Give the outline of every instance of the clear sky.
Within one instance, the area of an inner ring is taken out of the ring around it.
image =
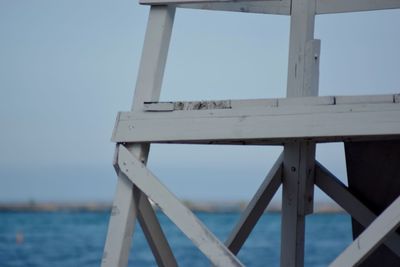
[[[110,139],[117,111],[130,109],[148,14],[148,7],[138,5],[136,0],[107,1],[103,0],[46,0],[24,1],[0,0],[0,201],[110,201],[114,194],[116,178],[111,164],[114,147]],[[289,26],[289,17],[281,16],[178,9],[176,16],[161,98],[163,100],[197,100],[284,97],[286,90]],[[320,95],[342,95],[398,93],[400,89],[399,63],[400,59],[400,10],[382,11],[317,16],[315,38],[321,39]],[[183,146],[167,145],[153,145],[149,166],[176,195],[183,198],[197,200],[240,200],[250,198],[279,153],[280,147]],[[318,145],[317,158],[345,181],[346,175],[342,144],[337,144]],[[325,199],[321,194],[317,194],[317,199]]]

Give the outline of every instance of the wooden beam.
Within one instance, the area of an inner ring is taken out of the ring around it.
[[[340,0],[317,0],[316,5],[316,13],[319,14],[342,13],[348,12],[369,11],[375,10],[394,9],[400,8],[400,0]]]
[[[142,212],[142,217],[149,219],[143,226],[148,230],[147,235],[148,240],[158,239],[159,243],[155,245],[150,242],[150,246],[156,258],[157,262],[163,266],[175,266],[175,260],[167,241],[158,223],[154,218],[153,211],[149,209],[145,198],[138,196],[134,196],[132,183],[128,181],[124,175],[118,171],[117,191],[113,201],[113,208],[109,223],[101,267],[123,267],[127,266],[134,226],[135,221],[139,212]],[[139,70],[134,99],[132,105],[132,111],[143,110],[143,102],[148,101],[157,101],[159,98],[162,78],[166,61],[173,24],[175,12],[175,8],[166,6],[152,6],[150,10],[148,22]],[[148,144],[136,144],[128,146],[129,150],[144,162],[147,161],[149,146]],[[143,203],[136,203],[135,197],[145,200]],[[153,226],[147,228],[147,224]],[[166,261],[162,263],[159,261]]]
[[[400,224],[400,195],[387,209],[368,226],[361,235],[356,238],[353,243],[330,264],[330,267],[349,267],[358,265],[360,263],[382,243],[391,233],[395,231]]]
[[[242,246],[247,239],[257,222],[264,212],[276,192],[281,184],[282,174],[283,152],[281,154],[273,166],[263,182],[250,202],[242,214],[238,222],[225,243],[231,252],[236,255],[240,250]]]
[[[153,208],[146,195],[141,192],[140,189],[134,186],[133,194],[135,198],[135,203],[138,203],[138,219],[147,241],[152,251],[157,263],[158,267],[177,267],[178,265],[176,260],[165,236],[163,232],[160,224]]]
[[[318,105],[296,106],[292,105],[273,107],[257,107],[245,109],[187,110],[168,112],[125,112],[119,114],[113,134],[112,141],[117,142],[160,142],[183,143],[215,143],[219,141],[227,143],[258,141],[263,144],[271,144],[282,143],[295,139],[299,140],[330,141],[364,139],[379,137],[383,138],[400,135],[400,103],[376,103],[366,104]]]
[[[315,174],[315,184],[345,210],[357,221],[365,227],[367,227],[376,219],[376,215],[373,212],[354,196],[352,194],[344,184],[320,163],[316,161]],[[385,241],[385,245],[393,252],[400,257],[400,237],[397,233],[393,233],[388,240]]]
[[[115,195],[112,206],[108,227],[106,241],[102,258],[101,267],[110,267],[114,266],[123,267],[127,266],[129,254],[131,246],[132,236],[134,230],[135,220],[137,216],[137,211],[136,206],[132,200],[132,193],[133,187],[131,182],[127,179],[118,174],[118,180]]]
[[[174,5],[179,8],[200,9],[209,10],[254,13],[268,14],[287,15],[291,15],[291,0],[244,0],[240,1],[226,0],[141,0],[139,4],[150,5]],[[317,15],[324,14],[355,12],[392,9],[396,9],[400,8],[400,0],[333,0],[316,0],[316,7],[315,11]]]
[[[139,0],[139,3],[145,5],[174,5],[178,4],[197,3],[231,3],[234,1],[232,0]],[[251,2],[248,0],[238,0],[241,2]],[[254,1],[272,1],[270,0],[251,0]]]
[[[315,143],[311,141],[301,140],[284,143],[284,162],[282,186],[282,212],[281,235],[281,246],[280,263],[282,267],[300,267],[304,266],[305,221],[305,216],[313,212],[314,172],[315,150]],[[288,98],[308,97],[316,97],[318,93],[319,67],[320,40],[314,40],[315,9],[315,0],[293,0],[291,7],[291,15],[287,90],[286,94]],[[292,130],[306,125],[307,121],[301,121],[300,124],[290,124],[288,125]]]
[[[181,4],[177,4],[178,8],[198,9],[207,10],[222,11],[237,12],[252,13],[267,14],[286,15],[290,15],[291,4],[291,0],[273,0],[271,1],[245,1],[223,2],[195,3]]]
[[[284,145],[284,157],[282,185],[282,194],[281,251],[281,266],[289,267],[290,266],[304,266],[304,252],[305,230],[305,216],[313,212],[313,164],[315,157],[315,144],[311,142],[291,142]]]
[[[359,102],[363,103],[367,103],[363,97],[349,96],[342,97],[338,96],[322,96],[320,97],[305,97],[283,98],[259,99],[231,100],[221,100],[199,101],[187,101],[165,102],[145,102],[144,104],[143,111],[148,112],[161,112],[199,110],[209,110],[230,109],[237,110],[261,108],[272,107],[297,106],[308,106],[329,105],[342,104],[343,100],[347,102],[344,104],[359,104]],[[380,95],[369,99],[375,103],[375,98],[380,99],[383,97],[388,98],[394,95]],[[393,103],[393,99],[391,101],[386,103]]]
[[[203,223],[164,186],[159,181],[146,167],[146,166],[126,149],[123,145],[119,145],[118,164],[120,171],[134,184],[144,193],[158,205],[161,209],[175,224],[214,265],[221,267],[225,266],[230,267],[234,267],[243,266],[239,260],[209,231]]]
[[[255,99],[233,100],[220,100],[198,101],[155,102],[145,102],[143,106],[143,111],[148,112],[163,112],[189,110],[207,110],[230,109],[238,110],[271,107],[298,106],[309,106],[355,104],[383,104],[400,103],[400,94],[385,94],[383,95],[362,95],[340,96],[308,96],[285,98]],[[319,56],[320,40],[315,40],[308,43],[307,49],[314,59]],[[311,60],[308,56],[307,64],[307,68],[316,72],[318,67],[316,64],[310,63]],[[317,83],[316,79],[309,77],[306,87],[310,87],[311,84]]]

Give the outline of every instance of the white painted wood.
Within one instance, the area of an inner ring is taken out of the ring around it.
[[[316,5],[316,13],[318,14],[341,13],[346,12],[350,12],[367,11],[374,10],[393,9],[400,8],[400,0],[317,0]]]
[[[318,141],[330,141],[355,139],[359,138],[386,137],[400,134],[400,106],[397,102],[390,104],[361,104],[339,105],[299,106],[264,108],[259,108],[244,110],[227,109],[207,111],[188,111],[132,113],[121,113],[112,140],[116,142],[171,142],[182,143],[218,141],[240,141],[263,140],[263,143],[282,143],[290,139],[310,139]]]
[[[107,232],[107,237],[101,263],[101,267],[108,267],[115,266],[122,267],[127,266],[132,237],[137,210],[132,199],[132,183],[127,179],[119,175],[118,176],[117,187],[112,207],[110,219]]]
[[[315,171],[315,184],[345,210],[356,220],[365,227],[367,227],[376,219],[376,215],[370,210],[360,201],[354,196],[350,193],[348,189],[343,183],[321,164],[318,162],[316,162]],[[400,257],[400,236],[396,233],[394,233],[385,241],[385,245],[393,252]]]
[[[133,155],[123,146],[119,144],[118,163],[121,172],[134,184],[153,201],[158,205],[161,209],[177,226],[199,249],[216,266],[224,267],[233,266],[243,266],[237,258],[218,240],[188,208],[184,205],[149,171],[144,164]]]
[[[264,212],[276,192],[281,184],[283,163],[283,152],[277,160],[267,175],[263,182],[250,202],[246,208],[243,212],[238,222],[225,243],[231,252],[236,255],[240,250],[244,243],[247,239],[257,222]]]
[[[386,94],[384,95],[361,95],[339,96],[312,96],[298,97],[282,98],[260,99],[225,100],[192,101],[162,102],[145,102],[143,110],[146,111],[168,111],[191,110],[225,109],[231,108],[236,110],[243,109],[268,107],[299,106],[333,105],[366,104],[399,103],[400,99],[400,94]],[[318,75],[317,64],[313,63],[309,64],[309,68],[316,75]],[[318,47],[314,48],[319,50],[319,40],[313,40],[309,46],[314,43]],[[306,84],[313,84],[314,86],[318,86],[318,82],[309,80]],[[316,55],[318,51],[314,53],[308,52],[312,55]],[[308,78],[310,80],[313,75],[309,75]],[[309,48],[307,49],[313,52],[313,49]],[[198,107],[200,104],[201,108]]]
[[[299,106],[309,106],[330,105],[335,105],[335,97],[333,96],[322,96],[318,97],[312,96],[314,97],[300,97],[280,98],[278,100],[278,106],[281,107],[290,107],[288,108]]]
[[[127,266],[128,259],[134,227],[134,223],[138,214],[137,207],[139,207],[139,212],[143,212],[143,217],[147,218],[146,223],[142,225],[146,229],[152,229],[151,235],[146,236],[149,241],[156,239],[160,241],[156,244],[149,242],[150,246],[160,266],[176,266],[174,258],[164,235],[159,225],[154,219],[154,211],[150,210],[146,202],[137,204],[134,198],[132,184],[125,177],[118,172],[117,191],[113,203],[113,212],[110,218],[101,267],[123,267]],[[159,97],[161,85],[170,39],[175,11],[175,7],[155,6],[150,8],[149,18],[146,32],[145,39],[133,103],[132,110],[143,110],[143,102],[150,101],[157,101]],[[130,151],[144,162],[146,163],[149,149],[149,145],[144,144],[142,145],[131,145],[128,147]]]
[[[242,100],[230,100],[232,109],[233,109],[251,108],[274,107],[278,106],[278,99],[246,99]]]
[[[395,231],[400,224],[400,197],[398,197],[383,213],[372,222],[370,226],[363,231],[346,250],[337,257],[330,265],[330,267],[348,267],[355,266],[360,263],[382,243],[388,235]]]
[[[313,212],[313,178],[315,154],[315,143],[303,141],[301,142],[295,142],[285,143],[284,148],[284,162],[282,186],[282,215],[281,238],[281,248],[280,265],[283,267],[300,267],[304,265],[305,215]],[[287,86],[287,98],[295,97],[318,96],[318,80],[319,50],[320,44],[318,40],[314,40],[315,0],[293,0],[291,8],[290,40],[289,47],[288,77]],[[296,124],[289,124],[291,130],[296,129],[297,126],[304,127],[304,121]]]
[[[335,101],[337,105],[346,104],[368,104],[393,103],[395,102],[394,97],[395,99],[395,95],[391,95],[385,94],[387,95],[369,95],[349,96],[337,96],[335,97]]]
[[[285,144],[284,149],[284,163],[282,185],[282,223],[281,230],[281,266],[304,266],[304,250],[305,228],[305,215],[313,212],[313,166],[315,155],[315,144],[308,142],[295,142]]]
[[[225,11],[242,12],[267,14],[290,15],[291,10],[290,7],[291,0],[269,0],[265,1],[261,0],[244,1],[222,0],[143,0],[139,3],[147,5],[174,5],[179,8],[199,9]],[[316,0],[316,14],[328,14],[335,13],[356,12],[377,10],[394,9],[400,8],[400,0],[320,0]]]
[[[176,260],[164,234],[162,231],[160,224],[151,204],[146,195],[141,192],[135,185],[133,193],[135,199],[135,203],[138,203],[138,218],[139,222],[155,258],[158,266],[161,267],[177,267],[178,265]]]
[[[139,0],[140,5],[141,4],[152,5],[173,5],[177,4],[194,3],[207,3],[224,2],[229,3],[233,1],[231,0]],[[254,1],[272,1],[270,0],[251,0]],[[248,2],[248,0],[239,0],[243,2]]]
[[[145,102],[143,106],[143,110],[145,111],[154,112],[160,112],[171,111],[175,110],[174,103],[172,102]]]
[[[316,89],[305,86],[306,81],[315,73],[304,73],[311,70],[306,65],[306,57],[310,55],[307,54],[308,46],[313,41],[314,37],[315,4],[315,0],[298,0],[292,2],[290,34],[289,56],[288,71],[287,96],[290,97],[313,96],[317,95],[316,93]]]
[[[179,4],[177,6],[178,8],[201,9],[205,10],[226,11],[237,12],[254,13],[267,14],[286,15],[290,15],[291,0],[283,0],[277,1],[274,0],[270,1],[258,1],[220,2],[201,3]]]
[[[305,49],[304,68],[305,68],[304,75],[305,75],[304,80],[304,91],[309,93],[311,95],[316,96],[318,95],[319,81],[319,67],[320,53],[321,41],[316,39],[311,40],[307,41]]]
[[[132,106],[132,110],[143,110],[143,102],[151,102],[158,101],[160,94],[161,88],[168,51],[172,30],[175,12],[175,8],[163,6],[152,6],[150,12],[144,44],[139,69]]]
[[[299,97],[287,98],[265,99],[255,99],[233,100],[222,100],[200,101],[189,101],[167,102],[148,102],[144,103],[143,111],[167,111],[194,110],[235,109],[235,110],[242,109],[250,109],[266,107],[298,106],[321,105],[335,105],[336,101],[334,96],[323,96],[321,97]],[[389,95],[386,97],[393,97],[393,95]]]

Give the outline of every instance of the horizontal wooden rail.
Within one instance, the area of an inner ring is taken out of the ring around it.
[[[233,1],[234,0],[139,0],[140,5],[141,4],[150,5],[166,5],[194,3],[230,3],[237,2],[237,0]],[[254,0],[248,1],[250,0],[239,0],[239,2],[246,2],[265,1],[282,1],[280,0]]]
[[[369,11],[376,10],[395,9],[400,8],[400,0],[377,0],[379,1],[373,0],[316,0],[316,13],[320,14],[341,13],[350,12]]]
[[[146,111],[140,112],[119,112],[113,134],[112,141],[119,143],[124,142],[199,143],[256,144],[282,144],[290,140],[314,140],[318,142],[381,138],[400,138],[400,107],[398,95],[384,95],[386,96],[332,97],[319,97],[288,99],[249,100],[225,102],[222,106],[217,105],[209,107],[206,103],[189,105],[197,102],[177,102],[158,108],[157,103],[147,104]]]
[[[400,196],[384,211],[365,229],[363,233],[354,240],[352,244],[329,265],[331,267],[346,267],[357,266],[381,244],[400,224]]]
[[[139,0],[139,4],[150,5],[173,5],[180,8],[200,9],[226,11],[257,13],[269,14],[290,15],[291,13],[291,0],[221,0]],[[339,13],[354,12],[393,9],[397,9],[400,8],[400,0],[320,0],[316,0],[316,14],[326,14]]]

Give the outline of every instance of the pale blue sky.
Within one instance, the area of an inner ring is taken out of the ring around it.
[[[0,0],[0,201],[110,201],[114,194],[116,178],[111,165],[114,146],[110,141],[116,111],[130,109],[148,14],[148,7],[138,5],[137,1],[73,0],[50,0],[22,1]],[[289,17],[251,14],[178,9],[176,16],[161,98],[167,100],[227,99],[280,97],[285,95],[286,86],[289,27]],[[335,95],[399,93],[400,89],[399,63],[400,59],[400,10],[317,16],[315,37],[322,40],[320,75],[320,95]],[[249,199],[279,153],[279,147],[182,146],[155,145],[148,165],[174,193],[180,197],[197,200]],[[339,176],[345,178],[343,145],[330,144],[318,147],[318,159],[328,166]]]

